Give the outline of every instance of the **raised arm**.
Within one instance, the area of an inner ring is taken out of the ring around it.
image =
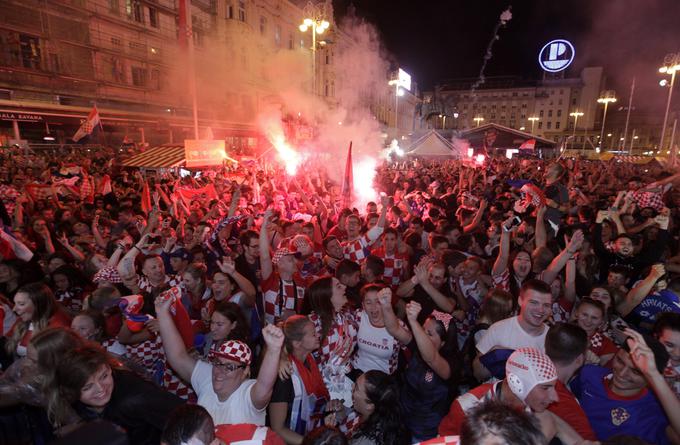
[[[378,292],[378,296],[383,316],[385,327],[390,335],[394,337],[403,344],[409,344],[413,338],[412,334],[399,323],[399,320],[395,314],[391,303],[392,293],[390,288],[387,287]]]
[[[537,210],[536,218],[535,235],[535,248],[545,247],[547,243],[547,234],[546,230],[545,221],[546,206],[540,206]]]
[[[667,435],[673,438],[677,438],[680,431],[680,400],[669,386],[661,372],[658,371],[653,353],[640,333],[629,328],[623,332],[628,336],[627,341],[630,348],[630,356],[632,361],[648,382],[662,406],[670,424],[667,430]]]
[[[235,269],[235,265],[233,259],[227,256],[222,259],[217,261],[217,265],[221,271],[231,277],[245,295],[247,299],[246,304],[251,307],[255,305],[255,300],[256,290],[252,283]]]
[[[279,362],[279,358],[284,340],[284,335],[281,329],[273,325],[266,325],[261,332],[266,345],[264,355],[259,370],[256,382],[252,388],[251,393],[251,399],[255,408],[259,410],[264,409],[270,401],[274,384],[278,376]]]
[[[261,226],[259,236],[260,244],[259,248],[260,252],[261,280],[264,281],[270,277],[273,271],[273,267],[269,247],[268,232],[268,228],[272,214],[271,209],[266,209]]]
[[[418,321],[417,318],[421,310],[421,305],[414,301],[407,303],[406,309],[407,319],[410,326],[422,359],[437,375],[446,380],[451,376],[451,370],[449,364],[440,354],[423,328]]]
[[[584,236],[582,230],[576,230],[573,234],[570,240],[566,243],[566,247],[555,257],[544,272],[542,280],[550,284],[558,275],[565,266],[567,262],[575,253],[579,251],[584,240]]]
[[[182,338],[173,320],[170,310],[172,303],[171,299],[165,299],[162,297],[157,297],[155,301],[155,306],[157,317],[159,324],[159,329],[165,354],[171,366],[182,379],[190,382],[192,373],[197,361],[187,352]],[[182,304],[177,301],[176,304]]]
[[[500,240],[499,251],[498,255],[494,263],[492,270],[492,276],[496,277],[504,273],[508,266],[508,262],[510,253],[510,241],[511,231],[507,229],[508,219],[502,225],[502,231]]]
[[[452,313],[456,306],[455,299],[447,297],[432,285],[429,280],[429,276],[430,262],[426,261],[421,261],[421,263],[416,266],[414,276],[417,281],[442,312]]]
[[[623,317],[627,316],[631,311],[641,303],[652,290],[656,281],[666,273],[666,271],[663,264],[656,264],[651,267],[649,274],[627,293],[623,301],[616,306],[617,312]]]
[[[142,251],[142,247],[145,246],[149,236],[149,233],[143,235],[141,239],[130,249],[120,261],[117,266],[118,271],[120,276],[124,279],[130,277],[136,273],[135,268],[134,262],[137,255]]]
[[[469,224],[463,228],[463,232],[467,234],[475,231],[479,226],[481,222],[487,206],[488,204],[486,200],[482,199],[479,204],[479,208],[470,224]]]

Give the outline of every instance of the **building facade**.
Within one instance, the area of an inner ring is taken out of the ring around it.
[[[299,27],[304,18],[307,0],[191,0],[184,20],[191,22],[192,32],[187,36],[180,35],[180,0],[5,0],[0,11],[0,137],[6,142],[13,139],[41,141],[45,135],[65,144],[95,104],[102,117],[106,143],[115,144],[125,139],[156,144],[193,138],[192,95],[189,87],[188,52],[184,39],[190,39],[194,48],[199,137],[211,132],[215,138],[227,140],[227,146],[240,149],[257,145],[256,117],[264,107],[274,104],[285,106],[280,92],[288,87],[312,94],[331,107],[338,105],[336,90],[340,83],[335,57],[339,42],[353,38],[339,30],[334,22],[331,1],[319,4],[331,25],[325,34],[316,36],[316,49],[312,51],[312,32],[301,32]],[[385,89],[368,95],[367,107],[386,128],[390,125],[388,80],[389,72],[376,73]],[[404,111],[403,120],[404,131],[411,127],[407,116],[413,111]],[[418,100],[410,98],[400,103],[400,108]]]
[[[602,117],[602,107],[597,104],[597,99],[604,85],[604,76],[602,67],[586,67],[574,78],[547,78],[537,81],[525,80],[514,77],[489,77],[477,90],[471,91],[476,79],[460,79],[443,82],[437,85],[432,93],[426,94],[424,100],[430,103],[430,125],[435,128],[442,128],[445,122],[438,114],[446,115],[446,128],[456,130],[468,129],[487,123],[496,123],[507,127],[532,133],[544,138],[559,142],[569,137],[567,144],[578,143],[596,144]],[[574,127],[574,118],[569,114],[576,111],[583,113]]]

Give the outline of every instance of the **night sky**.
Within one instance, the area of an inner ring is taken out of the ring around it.
[[[493,57],[487,67],[486,75],[515,75],[527,78],[539,78],[541,73],[536,60],[541,47],[552,39],[563,38],[573,42],[577,57],[567,73],[575,77],[583,66],[603,65],[608,78],[606,87],[615,89],[621,101],[627,101],[632,77],[636,76],[636,103],[652,111],[663,105],[667,93],[657,84],[661,78],[657,71],[667,53],[680,51],[680,1],[674,0],[469,0],[334,0],[336,17],[342,18],[353,4],[357,15],[375,25],[382,39],[387,57],[412,74],[422,91],[447,78],[477,77],[485,51],[501,12],[512,4],[513,19],[501,31],[493,49]]]

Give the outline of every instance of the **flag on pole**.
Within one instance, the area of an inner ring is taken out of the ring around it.
[[[519,149],[522,150],[531,150],[533,151],[535,149],[536,139],[529,139],[520,145]]]
[[[81,125],[78,130],[72,138],[74,142],[77,142],[83,138],[83,137],[91,135],[97,127],[103,129],[99,114],[95,105],[92,110],[89,114],[86,120]]]
[[[343,208],[351,208],[353,197],[354,190],[353,189],[353,176],[352,153],[352,142],[350,142],[347,157],[342,187],[342,198]]]
[[[144,183],[141,200],[141,206],[143,211],[148,215],[152,209],[151,202],[150,192],[149,187],[147,182],[145,181]]]

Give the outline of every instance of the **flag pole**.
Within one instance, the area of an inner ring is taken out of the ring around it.
[[[197,105],[197,96],[195,70],[195,54],[193,42],[192,22],[190,12],[191,4],[190,0],[180,0],[179,7],[180,42],[185,41],[187,46],[188,70],[187,72],[189,92],[191,96],[192,104],[193,123],[194,131],[194,139],[199,140]]]

